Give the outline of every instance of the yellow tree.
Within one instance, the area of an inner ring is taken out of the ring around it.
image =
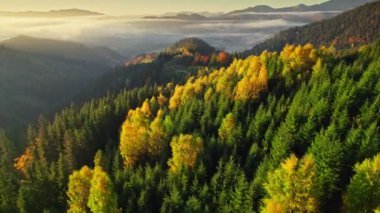
[[[150,125],[149,140],[149,145],[148,143],[149,149],[149,155],[153,157],[156,157],[166,148],[167,144],[167,138],[168,136],[163,123],[164,112],[161,110],[159,110],[156,117]]]
[[[115,213],[120,211],[117,207],[117,195],[114,191],[113,184],[107,173],[99,166],[96,166],[93,173],[93,177],[91,181],[91,186],[88,198],[88,202],[87,204],[93,213]]]
[[[68,213],[78,213],[89,212],[87,205],[89,193],[91,185],[92,175],[93,177],[93,171],[89,168],[87,166],[83,166],[80,171],[74,171],[69,177],[68,189],[67,193],[68,199]]]
[[[365,212],[380,211],[380,152],[372,159],[367,159],[363,162],[354,166],[355,174],[352,178],[347,188],[347,192],[344,197],[344,204],[346,212]]]
[[[311,155],[306,155],[300,161],[294,154],[281,164],[279,168],[269,173],[267,181],[264,185],[265,190],[267,191],[267,195],[263,200],[263,205],[262,212],[269,212],[267,213],[276,212],[318,212],[318,205],[316,197],[314,194],[315,182],[315,178],[316,176],[314,163]]]
[[[168,162],[169,167],[172,172],[177,172],[182,168],[193,168],[195,165],[199,155],[203,149],[203,142],[202,138],[198,137],[195,137],[191,135],[182,135],[182,134],[178,137],[174,137],[171,142],[172,153],[172,157]]]
[[[149,126],[151,117],[151,113],[148,101],[145,101],[142,106],[142,107],[135,110],[130,110],[126,119],[122,126],[120,138],[120,143],[119,147],[122,158],[123,157],[125,167],[130,167],[134,166],[137,162],[145,157],[148,151],[149,135]]]

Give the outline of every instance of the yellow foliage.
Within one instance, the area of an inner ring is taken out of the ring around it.
[[[91,181],[93,176],[93,171],[89,168],[87,166],[83,166],[79,171],[74,171],[69,177],[68,189],[67,193],[68,199],[68,204],[69,208],[67,212],[70,213],[77,213],[88,212],[87,203],[91,185]]]
[[[168,101],[168,97],[167,99],[161,92],[157,99],[157,101],[160,107],[163,108],[167,102]]]
[[[262,63],[260,58],[255,56],[248,59],[251,60],[248,71],[242,78],[238,83],[235,89],[235,99],[238,100],[247,100],[257,98],[260,94],[262,92],[267,90],[268,81],[268,77],[267,70],[264,64]]]
[[[177,85],[175,88],[175,89],[174,93],[170,99],[169,104],[169,109],[174,109],[178,107],[180,105],[182,96],[185,88],[183,87],[185,86],[181,86]]]
[[[163,126],[162,121],[164,114],[164,110],[158,110],[156,118],[152,121],[151,110],[150,112],[149,102],[145,101],[141,107],[134,110],[130,110],[126,119],[123,124],[121,129],[119,149],[124,162],[125,167],[132,167],[138,162],[147,158],[153,157],[159,154],[164,146],[166,142],[166,135],[165,130]]]
[[[318,203],[314,191],[316,174],[313,159],[311,155],[306,155],[300,160],[294,155],[293,155],[285,160],[278,169],[268,174],[268,179],[264,186],[264,187],[267,192],[267,196],[263,199],[264,207],[262,208],[262,212],[318,212]]]
[[[214,92],[211,86],[206,92],[204,96],[204,101],[207,102],[209,101],[211,97]]]
[[[14,167],[18,170],[21,171],[26,177],[29,168],[30,168],[31,165],[33,160],[33,156],[31,151],[30,148],[27,148],[23,154],[19,157],[15,159]]]
[[[182,168],[192,168],[194,167],[200,153],[203,149],[203,142],[202,138],[198,137],[195,137],[191,135],[181,135],[178,137],[174,137],[171,142],[172,153],[172,157],[168,162],[169,167],[172,172],[177,172]]]
[[[315,63],[318,57],[317,53],[318,52],[314,49],[312,44],[308,43],[303,46],[299,45],[298,46],[290,45],[286,45],[280,55],[280,57],[285,64],[285,68],[284,69],[283,74],[285,74],[290,71],[296,71],[294,72],[304,71],[310,69]]]

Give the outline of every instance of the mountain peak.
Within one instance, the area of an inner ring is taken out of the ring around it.
[[[207,43],[203,40],[198,38],[192,37],[188,38],[186,38],[179,41],[172,46],[167,49],[168,52],[176,52],[186,50],[191,53],[198,53],[205,54],[209,54],[215,51],[215,48],[212,47]]]

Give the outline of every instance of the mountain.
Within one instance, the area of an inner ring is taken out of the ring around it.
[[[167,52],[172,53],[183,52],[185,51],[193,54],[197,53],[204,54],[210,54],[214,52],[215,52],[215,48],[210,46],[210,45],[201,39],[197,38],[185,38],[187,39],[183,39],[177,42],[173,45],[165,50]]]
[[[246,54],[255,53],[259,53],[264,50],[275,51],[281,50],[287,43],[300,44],[311,43],[316,46],[326,45],[327,46],[333,45],[337,48],[343,48],[362,44],[374,41],[380,36],[380,2],[378,1],[373,3],[369,3],[330,19],[300,27],[292,28],[279,33],[273,37],[255,46]]]
[[[181,84],[173,79],[154,86],[154,79],[144,87],[113,93],[98,99],[93,99],[79,106],[71,106],[55,115],[50,121],[41,120],[34,128],[30,128],[27,149],[15,161],[4,154],[0,155],[1,180],[0,198],[5,197],[7,202],[0,202],[0,208],[14,212],[87,212],[89,208],[94,212],[302,212],[372,212],[379,207],[380,116],[380,41],[360,48],[341,51],[318,49],[308,45],[286,48],[279,54],[264,51],[260,56],[252,55],[244,59],[237,59],[222,68],[202,67]],[[0,153],[7,153],[4,147],[0,141]]]
[[[201,39],[195,38],[185,38],[166,48],[161,51],[157,52],[142,54],[132,59],[125,62],[123,67],[119,67],[101,76],[88,87],[83,93],[83,98],[100,97],[108,93],[113,93],[118,92],[124,89],[129,89],[139,87],[146,85],[161,84],[169,81],[182,82],[190,76],[195,74],[200,67],[210,66],[211,67],[218,67],[226,65],[231,61],[231,55],[223,51],[217,50]]]
[[[19,36],[3,41],[0,44],[1,45],[7,48],[30,53],[35,53],[43,55],[60,57],[61,58],[76,60],[85,61],[93,63],[106,64],[110,66],[119,64],[122,60],[124,58],[115,51],[105,47],[97,47],[93,48],[76,42],[47,39],[36,38],[28,36]]]
[[[143,18],[146,19],[171,19],[188,20],[203,20],[207,19],[207,17],[199,14],[193,13],[187,14],[183,13],[179,13],[179,14],[172,15],[156,16],[147,16]]]
[[[55,17],[59,18],[60,17],[66,17],[87,16],[95,16],[104,15],[101,13],[86,10],[76,9],[63,9],[61,10],[53,10],[45,12],[38,11],[34,11],[14,12],[0,11],[0,16],[15,17],[51,17],[49,18]]]
[[[111,69],[121,57],[113,51],[106,48],[90,48],[77,43],[40,39],[22,36],[5,41],[0,44],[0,100],[0,128],[4,128],[10,136],[18,142],[21,140],[22,134],[19,133],[31,122],[34,122],[40,114],[50,115],[73,101],[81,92],[85,88],[94,80]]]
[[[227,16],[245,13],[274,13],[295,12],[299,12],[322,11],[344,11],[349,10],[361,5],[371,2],[375,1],[373,0],[331,0],[326,2],[319,4],[308,6],[304,4],[300,4],[292,7],[275,8],[265,5],[259,5],[252,7],[240,10],[236,10],[226,14]]]

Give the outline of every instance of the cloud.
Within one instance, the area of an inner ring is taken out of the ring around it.
[[[117,50],[122,53],[129,56],[136,55],[143,52],[156,50],[163,48],[179,39],[191,36],[200,37],[218,48],[234,51],[243,50],[279,31],[289,27],[302,24],[302,23],[288,21],[284,19],[265,20],[213,21],[189,21],[167,20],[148,20],[126,17],[95,16],[97,17],[79,17],[52,19],[36,18],[14,18],[0,17],[0,39],[5,39],[19,35],[27,35],[44,38],[71,40],[80,42],[95,46],[107,46]]]

